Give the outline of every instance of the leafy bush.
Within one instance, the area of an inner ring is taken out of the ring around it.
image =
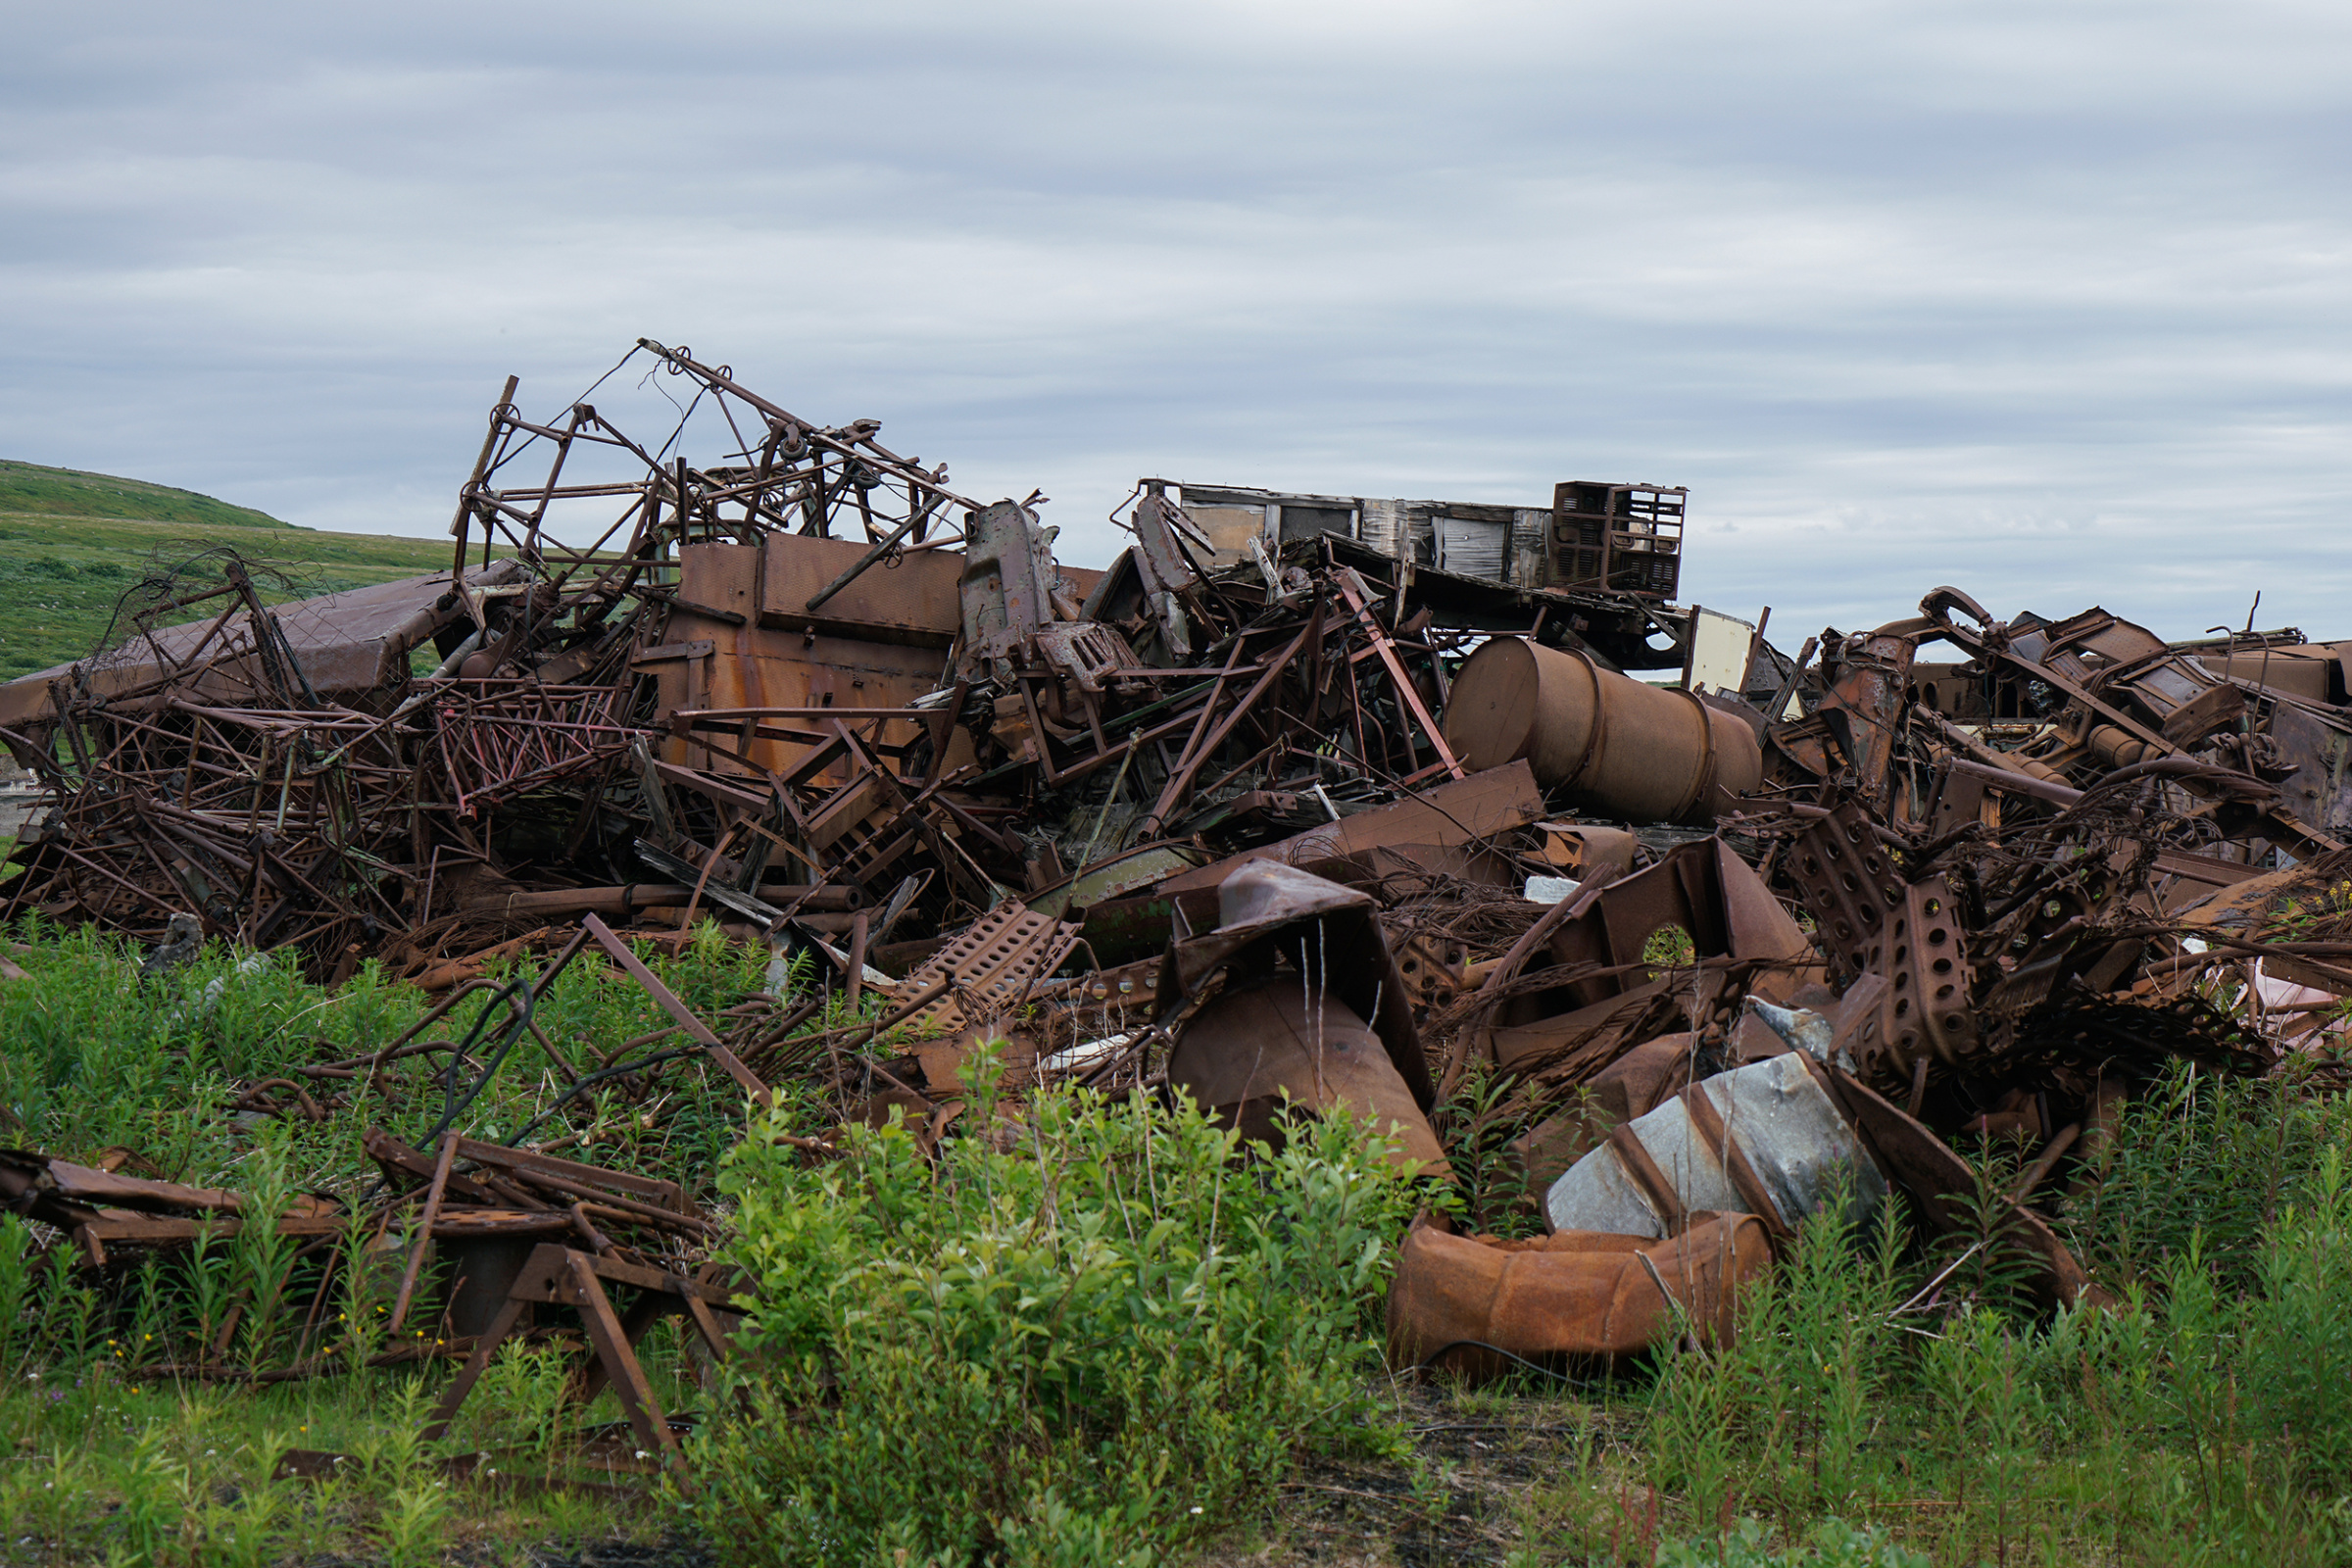
[[[1379,1354],[1371,1313],[1414,1193],[1385,1162],[1386,1144],[1340,1120],[1298,1124],[1282,1152],[1236,1163],[1237,1138],[1193,1109],[1056,1090],[1000,1116],[985,1064],[972,1078],[967,1124],[990,1130],[949,1141],[931,1163],[904,1126],[853,1131],[849,1158],[810,1170],[764,1127],[733,1154],[721,1181],[741,1201],[733,1257],[754,1280],[760,1308],[747,1326],[745,1411],[697,1446],[697,1490],[681,1503],[738,1560],[795,1564],[851,1561],[1143,1562],[1269,1492],[1301,1446],[1335,1449],[1396,1441],[1371,1408],[1367,1373]]]

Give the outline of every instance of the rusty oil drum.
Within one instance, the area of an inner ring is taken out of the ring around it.
[[[1593,808],[1629,820],[1708,823],[1728,808],[1732,797],[1757,788],[1762,776],[1761,752],[1752,730],[1735,714],[1709,709],[1691,692],[1646,684],[1601,668],[1585,655],[1549,649],[1523,638],[1495,638],[1479,647],[1453,680],[1443,722],[1446,743],[1467,769],[1484,770],[1525,758],[1543,787],[1563,789]]]

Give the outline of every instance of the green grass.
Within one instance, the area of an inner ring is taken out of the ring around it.
[[[180,524],[229,525],[250,528],[291,529],[295,527],[257,510],[233,505],[195,492],[114,476],[0,459],[0,512],[78,517],[122,518]]]
[[[0,494],[0,681],[87,657],[96,651],[122,597],[151,571],[174,566],[210,547],[228,544],[257,568],[257,579],[273,601],[311,597],[448,568],[451,547],[443,541],[313,531],[211,521],[162,521],[8,511],[8,497]],[[202,608],[175,617],[186,619],[208,612]],[[276,574],[286,579],[283,587],[270,588]]]
[[[1239,1139],[1193,1106],[1057,1088],[1033,1095],[1006,1123],[1013,1139],[956,1138],[927,1159],[904,1124],[854,1133],[848,1159],[809,1170],[794,1148],[754,1138],[730,1158],[727,1190],[740,1200],[732,1256],[755,1284],[760,1307],[740,1342],[756,1371],[745,1415],[699,1445],[694,1511],[731,1561],[810,1568],[843,1561],[1142,1565],[1218,1535],[1224,1522],[1268,1503],[1300,1452],[1380,1452],[1396,1445],[1364,1379],[1379,1363],[1376,1300],[1397,1237],[1420,1197],[1384,1157],[1388,1146],[1340,1119],[1295,1127],[1281,1152],[1238,1164]],[[997,1123],[996,1062],[966,1060],[967,1118]]]
[[[443,1444],[416,1441],[435,1395],[431,1378],[390,1369],[260,1389],[122,1374],[104,1361],[73,1371],[19,1371],[0,1414],[12,1450],[0,1464],[0,1565],[105,1563],[255,1565],[342,1559],[404,1564],[514,1559],[517,1546],[615,1541],[655,1542],[666,1528],[660,1497],[642,1485],[612,1494],[543,1483],[569,1473],[585,1424],[618,1419],[618,1404],[609,1393],[593,1408],[551,1426],[542,1420],[551,1353],[519,1352],[487,1374]],[[662,1328],[645,1359],[659,1395],[677,1409],[698,1396],[668,1376],[678,1357]],[[289,1448],[348,1455],[331,1480],[277,1479],[278,1460]],[[453,1453],[488,1454],[480,1481],[452,1480],[443,1463]],[[589,1469],[585,1481],[633,1479]]]
[[[2352,1553],[2352,1103],[2324,1077],[2245,1082],[2177,1072],[2131,1109],[2102,1158],[2107,1187],[2062,1205],[2059,1223],[2121,1305],[2036,1322],[2002,1307],[1997,1269],[1965,1269],[1922,1298],[1941,1256],[1887,1222],[1866,1237],[1820,1218],[1744,1307],[1736,1344],[1622,1369],[1470,1386],[1393,1380],[1375,1371],[1382,1239],[1397,1215],[1326,1132],[1292,1161],[1230,1167],[1197,1118],[1067,1100],[1034,1107],[926,1164],[902,1133],[863,1138],[858,1159],[816,1166],[764,1140],[722,1166],[746,1124],[731,1087],[676,1066],[644,1102],[613,1094],[564,1113],[576,1157],[676,1177],[746,1223],[742,1254],[776,1309],[745,1360],[743,1399],[703,1389],[667,1326],[644,1355],[663,1406],[704,1417],[702,1490],[610,1495],[538,1485],[580,1475],[582,1437],[618,1407],[565,1408],[560,1348],[506,1354],[438,1448],[415,1439],[447,1365],[364,1367],[382,1343],[382,1291],[245,1240],[87,1275],[14,1215],[0,1216],[0,1565],[504,1561],[561,1540],[652,1540],[703,1520],[722,1561],[960,1561],[1740,1565],[2340,1564]],[[421,1018],[428,1000],[367,969],[336,993],[217,951],[160,984],[135,980],[136,955],[100,936],[27,926],[10,951],[27,977],[0,985],[0,1142],[89,1160],[120,1145],[182,1181],[239,1188],[266,1212],[310,1190],[355,1200],[373,1177],[357,1140],[372,1124],[416,1142],[440,1116],[445,1090],[428,1059],[284,1119],[232,1113],[252,1084],[387,1043]],[[575,1062],[666,1023],[640,991],[601,961],[579,966],[539,1001],[537,1018]],[[682,956],[648,959],[706,1017],[757,989],[762,958],[704,930]],[[460,1125],[507,1137],[550,1104],[558,1072],[526,1037]],[[289,1363],[316,1301],[332,1371],[275,1386],[236,1380]],[[287,1446],[352,1455],[332,1482],[271,1481]],[[444,1479],[447,1457],[482,1452],[517,1490]],[[1481,1141],[1483,1099],[1467,1093],[1448,1117],[1458,1140]],[[824,1118],[797,1097],[793,1131],[816,1132]],[[434,1033],[464,1039],[471,1004]],[[983,1092],[964,1120],[993,1123]]]
[[[87,1161],[109,1148],[129,1148],[156,1163],[172,1181],[239,1188],[259,1148],[253,1127],[231,1113],[242,1090],[305,1064],[353,1057],[390,1043],[421,1019],[434,999],[381,975],[372,960],[333,993],[304,980],[285,952],[259,960],[215,947],[187,966],[145,984],[136,977],[140,951],[86,928],[62,931],[27,919],[15,959],[27,978],[0,985],[0,1136],[17,1146]],[[620,1096],[589,1097],[564,1113],[585,1158],[706,1185],[742,1129],[738,1093],[724,1075],[679,1067],[665,1080],[664,1113],[649,1126]],[[374,1083],[308,1080],[323,1115],[282,1124],[292,1142],[285,1156],[308,1189],[355,1196],[375,1176],[358,1142],[370,1125],[415,1142],[441,1118],[447,1098],[436,1053],[408,1059]],[[533,1020],[573,1066],[592,1066],[622,1042],[664,1028],[671,1020],[636,984],[591,952],[534,1002]],[[647,953],[648,962],[688,1004],[710,1014],[758,992],[766,956],[732,944],[707,923],[681,958]],[[495,1141],[512,1135],[547,1108],[560,1070],[525,1034],[458,1125],[466,1135]],[[464,1041],[494,992],[466,1000],[423,1039]],[[535,959],[497,966],[494,978],[536,973]]]

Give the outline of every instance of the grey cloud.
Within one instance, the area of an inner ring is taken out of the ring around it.
[[[1145,9],[1093,6],[135,8],[24,18],[0,76],[0,445],[9,455],[187,483],[321,526],[437,533],[502,375],[519,371],[527,407],[559,407],[641,333],[690,343],[810,417],[882,416],[900,449],[950,461],[967,492],[1053,494],[1066,555],[1099,563],[1119,544],[1103,515],[1139,472],[1373,494],[1541,501],[1559,477],[1633,477],[1692,486],[1691,596],[1802,632],[1900,615],[1927,586],[1958,581],[1998,609],[2069,610],[2094,599],[2179,633],[2244,611],[2329,630],[2352,577],[2344,507],[2351,229],[2337,153],[2347,128],[2347,21],[2328,7],[1283,4]]]

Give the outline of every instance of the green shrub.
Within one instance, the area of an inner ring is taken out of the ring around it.
[[[1453,1218],[1468,1230],[1509,1238],[1542,1235],[1541,1192],[1535,1189],[1510,1145],[1542,1114],[1514,1095],[1518,1083],[1482,1061],[1473,1061],[1451,1093],[1435,1106],[1432,1125],[1446,1148],[1452,1178]]]
[[[731,1158],[721,1183],[741,1200],[733,1258],[754,1281],[759,1306],[746,1331],[744,1412],[696,1446],[697,1491],[681,1503],[737,1560],[795,1564],[858,1561],[1142,1562],[1270,1493],[1298,1449],[1387,1446],[1397,1440],[1369,1402],[1378,1330],[1370,1314],[1414,1196],[1385,1161],[1386,1144],[1342,1121],[1300,1122],[1283,1152],[1236,1163],[1237,1139],[1191,1108],[1052,1091],[1000,1119],[982,1069],[964,1116],[991,1133],[954,1139],[929,1162],[904,1127],[854,1131],[848,1159],[813,1170],[761,1128]]]
[[[2307,1204],[2323,1151],[2333,1143],[2352,1143],[2352,1099],[2303,1093],[2284,1075],[2260,1080],[2223,1077],[2180,1063],[2125,1109],[2115,1137],[2098,1157],[2098,1178],[2064,1205],[2061,1224],[2066,1241],[2096,1278],[2116,1289],[2134,1284],[2160,1290],[2195,1236],[2200,1255],[2227,1288],[2243,1289],[2254,1285],[2266,1226],[2291,1204]]]

